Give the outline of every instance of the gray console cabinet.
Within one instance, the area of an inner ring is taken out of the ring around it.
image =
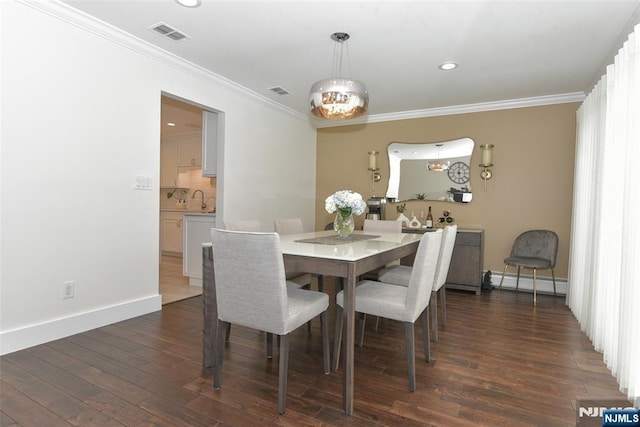
[[[446,283],[446,288],[473,291],[477,296],[481,294],[483,260],[484,238],[484,231],[480,229],[462,229],[458,228],[456,239]],[[408,233],[423,233],[430,230],[424,229],[419,229],[403,228],[403,232]],[[413,259],[403,259],[402,263],[406,265],[412,265]]]

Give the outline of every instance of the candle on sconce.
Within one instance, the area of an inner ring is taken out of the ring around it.
[[[378,169],[377,164],[377,157],[379,153],[378,151],[370,151],[369,153],[368,151],[369,157],[369,165],[368,169],[372,171],[374,171]]]
[[[485,144],[480,147],[483,149],[482,154],[482,165],[490,166],[493,165],[492,154],[492,150],[494,146],[495,145],[489,144]]]

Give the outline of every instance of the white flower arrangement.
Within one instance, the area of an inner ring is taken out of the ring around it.
[[[349,190],[341,190],[336,192],[332,195],[326,198],[325,203],[325,208],[327,212],[331,214],[339,210],[343,216],[347,216],[352,213],[356,215],[361,215],[365,210],[366,204],[362,197],[359,193]]]

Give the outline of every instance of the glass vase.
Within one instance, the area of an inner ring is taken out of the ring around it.
[[[336,216],[334,222],[334,229],[338,234],[339,238],[346,238],[353,232],[355,225],[352,213],[350,210],[336,210]]]

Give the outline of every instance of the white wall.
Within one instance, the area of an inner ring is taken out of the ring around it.
[[[209,74],[148,51],[148,47],[76,15],[61,4],[0,1],[2,55],[0,97],[1,128],[0,283],[0,355],[161,308],[158,294],[160,99],[163,91],[225,113],[224,175],[218,177],[218,197],[223,197],[224,218],[259,218],[268,230],[275,215],[300,216],[310,228],[314,222],[315,160],[315,132],[306,118],[285,111],[254,95],[246,94]],[[133,191],[135,175],[152,176],[153,191]],[[62,300],[62,281],[75,280],[75,298]]]

